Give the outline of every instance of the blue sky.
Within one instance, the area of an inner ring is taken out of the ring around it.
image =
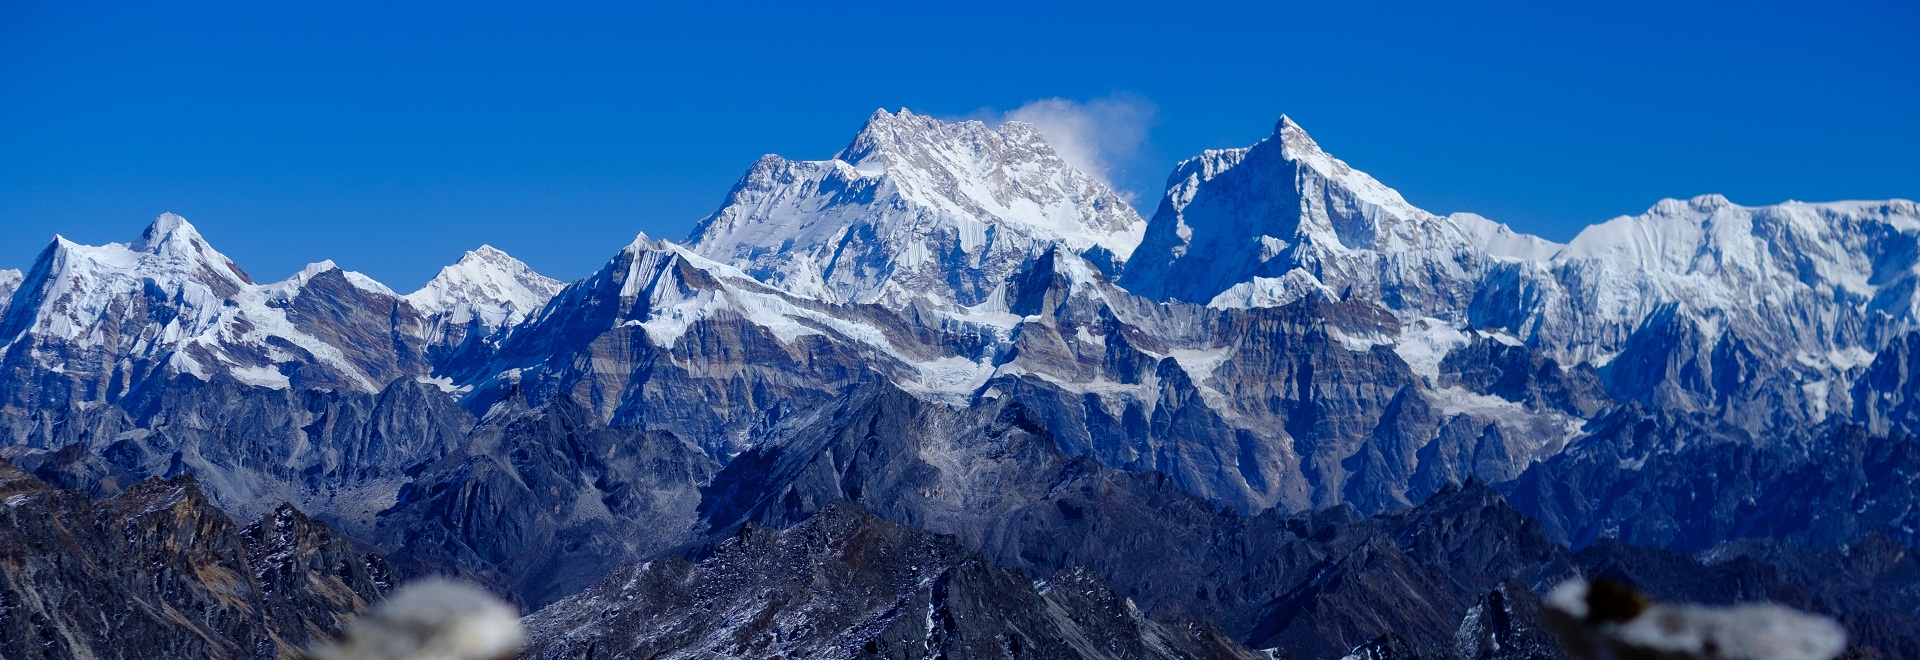
[[[470,247],[489,242],[564,280],[584,276],[639,231],[679,239],[761,153],[824,159],[844,145],[873,108],[903,108],[950,117],[1003,117],[1017,109],[1095,127],[1084,149],[1101,151],[1111,179],[1150,213],[1170,165],[1205,148],[1245,146],[1269,134],[1278,115],[1290,114],[1332,152],[1435,212],[1472,211],[1562,241],[1588,223],[1643,210],[1659,198],[1720,192],[1740,203],[1920,196],[1920,6],[1910,2],[1782,3],[1520,3],[1434,2],[1003,4],[721,3],[665,9],[626,3],[113,3],[0,0],[0,267],[26,268],[55,232],[89,244],[130,240],[159,211],[182,213],[259,280],[278,279],[325,257],[409,291]]]

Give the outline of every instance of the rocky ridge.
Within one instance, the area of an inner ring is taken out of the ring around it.
[[[311,642],[338,633],[347,620],[390,589],[395,576],[383,561],[362,551],[330,529],[290,507],[281,507],[243,529],[203,498],[192,478],[144,482],[116,497],[98,502],[78,492],[55,489],[11,466],[0,464],[0,490],[5,500],[0,530],[0,649],[9,658],[99,657],[288,658]]]
[[[532,640],[525,654],[532,658],[733,657],[800,654],[816,657],[927,658],[1258,658],[1202,623],[1170,624],[1149,619],[1087,571],[1065,571],[1042,583],[984,560],[952,540],[884,522],[856,506],[844,504],[827,508],[807,522],[779,531],[746,529],[697,564],[671,558],[625,568],[599,584],[528,617]]]

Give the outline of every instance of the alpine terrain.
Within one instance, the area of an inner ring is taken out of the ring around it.
[[[524,610],[530,658],[1562,658],[1543,599],[1574,577],[1627,585],[1658,599],[1725,605],[1770,600],[1837,620],[1855,651],[1920,658],[1920,203],[1902,200],[1740,205],[1718,195],[1663,200],[1555,243],[1471,214],[1433,215],[1328,152],[1288,117],[1251,147],[1207,151],[1176,165],[1149,216],[1061,156],[1033,125],[942,120],[905,111],[873,113],[844,149],[821,161],[761,157],[683,241],[639,235],[581,280],[558,282],[485,245],[408,294],[326,261],[274,281],[250,275],[179,215],[163,214],[130,242],[88,247],[56,236],[33,263],[0,279],[0,656],[291,658],[407,579],[448,574],[486,587]]]

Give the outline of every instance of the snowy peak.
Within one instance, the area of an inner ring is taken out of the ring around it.
[[[184,373],[205,381],[223,374],[253,385],[278,388],[305,386],[376,391],[394,376],[424,371],[413,348],[393,348],[418,341],[419,322],[390,290],[362,274],[343,271],[331,262],[314,263],[285,281],[257,286],[231,260],[212,248],[191,224],[174,214],[163,214],[133,243],[84,246],[57,236],[20,284],[0,326],[0,359],[24,362],[71,381],[86,397],[111,399],[140,384],[126,374],[163,378]],[[305,368],[282,369],[289,362]]]
[[[413,307],[439,324],[465,325],[476,321],[485,328],[494,330],[519,324],[545,304],[564,286],[561,282],[541,275],[524,263],[488,244],[466,253],[457,263],[445,267],[421,289],[404,297]]]
[[[1479,247],[1461,227],[1410,205],[1395,191],[1327,153],[1292,119],[1282,116],[1271,137],[1247,148],[1209,151],[1181,163],[1169,179],[1167,191],[1121,281],[1127,289],[1153,299],[1219,303],[1226,306],[1283,304],[1324,286],[1365,296],[1378,293],[1383,282],[1396,282],[1403,273],[1430,280],[1436,273],[1421,273],[1398,255],[1425,254],[1449,262],[1474,259]],[[1444,303],[1416,296],[1411,302],[1417,306]],[[1449,266],[1437,274],[1450,277],[1457,268]]]
[[[3,341],[13,344],[28,334],[63,342],[80,342],[92,345],[135,345],[152,339],[141,334],[125,335],[111,316],[128,312],[123,300],[137,295],[148,298],[161,297],[165,305],[175,308],[167,327],[156,331],[176,336],[203,331],[217,320],[222,301],[251,286],[251,280],[226,257],[213,249],[185,219],[169,213],[160,215],[135,243],[86,246],[56,236],[22,281],[6,321]]]
[[[368,276],[358,272],[345,270],[330,259],[309,264],[286,280],[262,286],[257,289],[257,293],[276,299],[284,301],[299,295],[315,278],[330,272],[338,271],[343,279],[352,286],[363,291],[386,297],[399,297],[390,288]]]
[[[1624,318],[1638,318],[1649,304],[1677,303],[1693,309],[1724,309],[1738,317],[1771,308],[1777,314],[1819,319],[1882,311],[1904,325],[1916,322],[1913,286],[1919,264],[1911,246],[1920,240],[1920,208],[1910,201],[1808,203],[1796,202],[1751,207],[1735,204],[1720,195],[1705,195],[1685,200],[1665,199],[1638,216],[1623,216],[1586,228],[1555,257],[1556,268],[1609,276],[1579,290],[1599,303],[1588,308]],[[1808,328],[1802,337],[1832,339],[1858,331]],[[1776,320],[1755,319],[1756,325],[1785,325]]]
[[[1123,259],[1136,245],[1145,222],[1110,189],[1066,163],[1033,125],[1009,121],[996,129],[978,121],[945,122],[902,109],[898,114],[876,110],[855,140],[834,159],[849,164],[858,172],[886,174],[909,197],[927,206],[1006,224],[1024,224],[1078,252],[1097,245]]]
[[[159,215],[143,232],[139,240],[130,245],[132,249],[143,252],[158,253],[164,250],[187,248],[205,245],[205,241],[196,228],[179,215],[168,212]]]
[[[203,274],[243,284],[251,284],[252,280],[232,261],[212,248],[194,226],[181,216],[171,213],[162,213],[147,227],[138,240],[128,246],[131,251],[152,255],[156,261],[181,269],[204,270]]]
[[[1665,198],[1640,215],[1620,217],[1585,228],[1558,256],[1562,261],[1599,260],[1630,268],[1676,274],[1704,274],[1744,271],[1755,276],[1762,270],[1793,271],[1792,278],[1802,282],[1826,281],[1868,295],[1877,286],[1869,280],[1884,280],[1901,272],[1881,257],[1900,257],[1908,250],[1889,238],[1920,232],[1920,216],[1913,203],[1900,200],[1881,202],[1788,203],[1752,207],[1735,204],[1719,194],[1710,194],[1683,200]]]
[[[1416,221],[1430,219],[1433,215],[1409,205],[1398,192],[1326,152],[1300,125],[1283,115],[1277,124],[1272,142],[1278,143],[1283,160],[1309,168],[1322,179],[1327,192],[1352,196],[1347,202],[1377,206],[1393,219],[1401,221]],[[1353,245],[1349,247],[1373,247],[1369,245]]]
[[[733,189],[721,209],[699,222],[689,242],[701,256],[740,268],[761,281],[798,295],[838,302],[904,302],[923,298],[944,307],[969,306],[985,300],[1023,260],[1057,244],[1115,269],[1135,248],[1146,223],[1110,188],[1065,163],[1032,126],[1011,122],[995,129],[977,121],[947,122],[905,111],[891,113],[876,111],[849,145],[829,161],[794,161],[776,156],[763,157]]]
[[[1276,123],[1273,136],[1290,152],[1296,155],[1312,153],[1323,153],[1318,145],[1307,133],[1304,128],[1288,116],[1283,114]]]

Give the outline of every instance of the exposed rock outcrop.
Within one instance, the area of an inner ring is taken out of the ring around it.
[[[286,658],[314,640],[338,633],[347,619],[364,611],[390,587],[394,578],[386,563],[288,506],[242,529],[207,501],[192,478],[144,482],[116,497],[96,502],[82,493],[52,488],[10,465],[0,464],[0,645],[0,653],[10,658]]]

